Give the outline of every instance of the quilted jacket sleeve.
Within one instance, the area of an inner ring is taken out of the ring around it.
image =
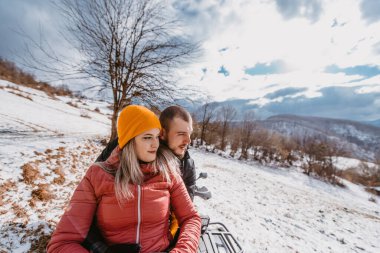
[[[50,253],[89,252],[80,245],[84,240],[88,232],[96,210],[97,202],[93,185],[94,179],[94,166],[91,166],[82,180],[76,189],[73,195],[69,205],[58,224],[47,247],[47,252]]]
[[[201,221],[200,217],[195,208],[191,200],[184,184],[181,178],[173,179],[173,185],[171,191],[171,205],[178,220],[181,228],[179,238],[174,249],[171,250],[170,253],[196,253],[197,251],[200,234],[201,226]]]
[[[186,187],[189,195],[192,201],[193,201],[196,184],[196,172],[194,162],[192,158],[189,157],[183,161],[182,170],[182,177]]]

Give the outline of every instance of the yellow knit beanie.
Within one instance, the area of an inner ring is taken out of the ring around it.
[[[132,139],[138,135],[148,130],[152,129],[157,128],[161,130],[161,125],[159,120],[157,116],[151,111],[143,106],[135,105],[131,105],[124,108],[121,112],[118,119],[117,125],[118,143],[120,148],[122,148]]]

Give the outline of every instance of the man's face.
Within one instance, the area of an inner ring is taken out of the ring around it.
[[[193,130],[192,125],[192,120],[189,121],[191,122],[187,122],[180,118],[176,117],[170,122],[169,126],[169,130],[167,131],[166,129],[162,129],[162,134],[161,138],[165,141],[166,141],[168,146],[172,151],[175,155],[181,158],[183,157],[191,140],[190,136]]]

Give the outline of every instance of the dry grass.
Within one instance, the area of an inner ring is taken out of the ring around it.
[[[10,91],[8,92],[11,93],[20,97],[27,99],[31,101],[33,101],[33,100],[30,96],[21,94],[22,93],[18,93]]]
[[[5,204],[4,197],[5,199],[5,193],[8,192],[14,191],[16,188],[16,183],[10,180],[8,180],[6,181],[0,185],[0,207],[4,206]],[[0,210],[0,214],[4,214],[8,212],[8,210],[2,210],[1,212]]]
[[[46,149],[45,152],[45,154],[49,154],[53,152],[54,151],[50,149]]]
[[[12,208],[14,213],[17,218],[27,218],[28,216],[26,210],[17,204],[16,203],[12,203]]]
[[[47,235],[42,232],[41,232],[39,236],[37,236],[37,238],[32,240],[31,242],[31,246],[28,252],[29,253],[41,252],[45,252],[46,251],[46,247],[51,238],[51,235]]]
[[[73,101],[68,101],[70,102],[65,103],[73,107],[78,108],[78,105],[77,104],[72,102]]]
[[[34,154],[38,156],[44,155],[43,154],[43,153],[36,151],[34,151]]]
[[[54,178],[53,182],[54,184],[58,184],[60,185],[64,184],[65,180],[65,176],[61,168],[57,168],[52,171],[59,177]]]
[[[355,168],[350,168],[346,170],[342,171],[339,172],[339,176],[347,180],[356,184],[360,184],[365,186],[374,187],[379,187],[380,185],[380,170],[375,168],[370,168],[366,165],[363,163],[359,165],[359,170]]]
[[[49,189],[48,184],[39,184],[37,189],[33,190],[31,194],[32,195],[32,199],[31,199],[33,206],[36,201],[41,201],[46,202],[50,200],[54,197],[52,193],[50,193]]]
[[[46,159],[49,161],[51,161],[51,159],[59,159],[64,157],[64,154],[55,154],[53,155],[48,155]]]
[[[6,181],[0,185],[0,196],[4,196],[2,195],[6,192],[8,192],[16,189],[16,183],[14,181],[8,180]]]
[[[40,175],[39,176],[39,171],[29,163],[25,163],[21,168],[23,172],[22,171],[23,181],[27,184],[32,184],[34,183],[36,179],[38,179]]]
[[[66,149],[67,148],[60,146],[62,147],[60,147],[57,149],[60,153],[64,153]]]
[[[52,97],[57,96],[68,96],[72,97],[75,95],[68,88],[67,86],[60,86],[58,87],[52,86],[45,82],[40,82],[36,80],[34,76],[23,71],[19,68],[13,63],[4,59],[0,58],[0,79],[6,80],[23,86],[32,88],[40,90],[44,92],[48,95]]]
[[[373,194],[377,196],[380,196],[380,190],[378,190],[374,188],[367,187],[364,189],[368,192]]]

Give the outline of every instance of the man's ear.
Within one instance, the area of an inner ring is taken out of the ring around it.
[[[163,127],[160,132],[160,137],[159,135],[160,139],[165,140],[166,140],[167,133],[165,129]]]

